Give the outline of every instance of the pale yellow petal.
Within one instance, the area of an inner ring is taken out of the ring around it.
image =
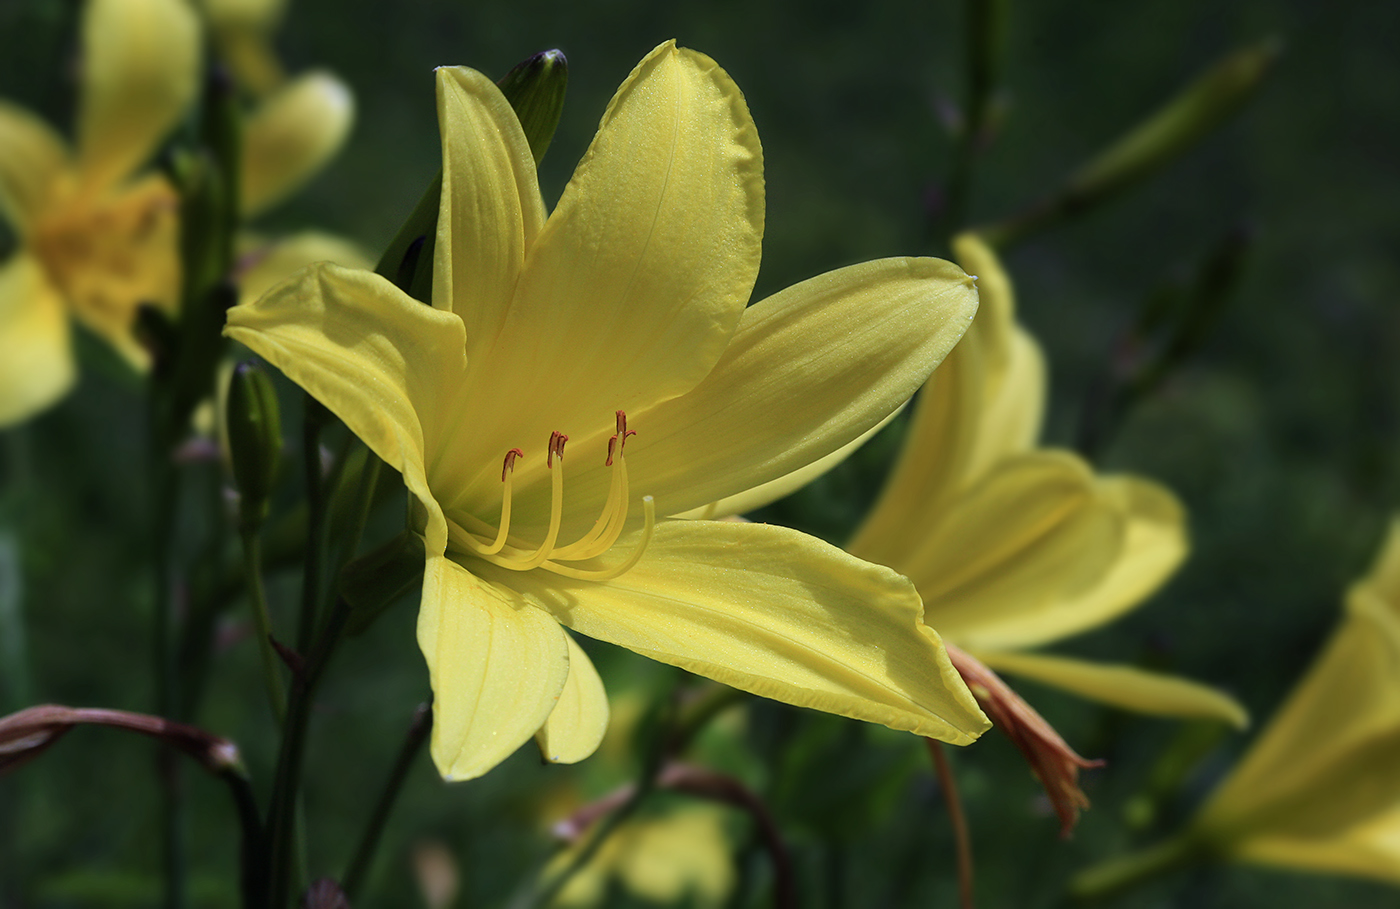
[[[430,752],[439,771],[447,781],[478,778],[504,760],[539,730],[560,698],[570,671],[569,649],[564,632],[553,618],[507,591],[484,584],[460,566],[441,556],[427,560],[417,631],[419,645],[428,664],[434,715]]]
[[[376,274],[321,263],[306,269],[253,302],[230,309],[225,333],[266,359],[331,410],[385,462],[402,473],[406,484],[426,512],[421,521],[429,555],[442,554],[446,544],[446,524],[426,480],[426,469],[444,413],[443,399],[461,380],[465,370],[462,325],[456,317],[415,301]]]
[[[454,311],[465,323],[469,364],[475,364],[491,347],[501,329],[528,252],[545,221],[546,214],[537,181],[535,164],[516,114],[494,83],[479,72],[463,67],[443,67],[436,70],[438,111],[442,139],[443,181],[435,252],[433,302],[437,308]]]
[[[748,309],[730,347],[711,375],[691,392],[639,414],[629,413],[628,426],[638,432],[626,449],[634,495],[653,495],[659,514],[680,514],[791,474],[859,439],[904,404],[965,330],[977,303],[969,279],[951,263],[934,259],[885,259],[844,268],[795,285]],[[569,494],[585,514],[595,513],[607,493],[609,476],[603,466],[605,450],[603,439],[577,446]],[[542,502],[547,493],[539,489],[532,497]]]
[[[264,100],[249,117],[244,127],[241,169],[242,211],[245,218],[253,217],[285,198],[318,172],[343,145],[354,120],[354,98],[348,87],[333,74],[323,71],[314,71],[298,77]]]
[[[373,270],[375,260],[356,242],[331,234],[309,231],[273,240],[247,235],[240,236],[237,275],[240,303],[251,303],[272,287],[309,265],[324,261],[352,269]]]
[[[25,236],[53,197],[61,176],[72,167],[66,143],[48,124],[22,107],[0,99],[0,216],[13,225],[21,236]]]
[[[610,713],[607,695],[601,680],[587,655],[569,635],[565,634],[569,656],[568,678],[556,705],[535,737],[543,759],[553,763],[574,763],[590,756],[596,751],[607,731]]]
[[[739,89],[710,58],[667,43],[643,60],[616,94],[589,149],[532,248],[510,310],[489,353],[472,363],[473,407],[481,421],[462,437],[460,450],[485,479],[506,447],[542,447],[554,430],[565,432],[577,444],[593,433],[604,439],[613,432],[615,410],[635,413],[694,388],[718,362],[745,309],[758,269],[763,221],[762,164],[757,134]],[[459,485],[494,490],[465,476]],[[527,474],[517,479],[523,488],[533,481]]]
[[[1231,843],[1254,833],[1308,839],[1340,834],[1400,801],[1400,777],[1394,755],[1400,754],[1400,618],[1395,603],[1376,595],[1386,589],[1364,581],[1355,586],[1348,597],[1346,617],[1321,654],[1233,772],[1213,794],[1196,823],[1220,842]]]
[[[617,871],[629,892],[658,905],[687,905],[702,909],[717,909],[724,904],[734,886],[735,872],[733,849],[726,835],[722,811],[712,806],[688,806],[664,816],[636,822],[620,833],[621,843],[616,853]]]
[[[75,378],[68,314],[56,289],[50,284],[38,262],[28,255],[21,254],[0,265],[0,427],[12,425],[28,418],[52,405],[68,391]]]
[[[694,519],[711,519],[743,514],[778,500],[802,488],[840,464],[897,416],[901,410],[897,409],[884,420],[851,442],[822,458],[791,473],[748,490],[676,516]]]
[[[1179,677],[1156,673],[1125,665],[1108,665],[1046,654],[1003,651],[977,651],[974,655],[995,670],[1051,685],[1088,699],[1126,710],[1152,715],[1186,718],[1219,720],[1241,729],[1248,725],[1248,713],[1235,699],[1211,687]]]
[[[906,440],[878,499],[847,547],[864,558],[895,565],[907,560],[933,525],[948,501],[982,478],[1002,460],[1030,451],[1039,435],[1046,393],[1045,365],[1037,343],[1024,331],[1014,326],[1004,332],[1010,346],[999,355],[989,349],[980,303],[978,315],[965,337],[936,370],[919,395]],[[999,356],[1004,363],[1003,372],[993,372],[989,363]]]
[[[269,41],[285,12],[286,0],[202,0],[222,57],[241,85],[259,97],[276,88],[284,78],[283,70]]]
[[[514,573],[482,564],[473,568],[498,585],[510,585],[575,630],[758,695],[961,744],[975,739],[989,725],[946,655],[935,632],[921,625],[918,597],[906,580],[888,569],[862,562],[814,538],[777,526],[728,522],[662,521],[637,566],[608,582],[576,581],[539,571]],[[638,542],[634,533],[598,561],[607,565]]]
[[[1243,840],[1231,854],[1234,859],[1300,870],[1351,875],[1400,884],[1400,805],[1395,805],[1382,812],[1374,819],[1335,837],[1308,839],[1263,835]]]
[[[908,560],[890,566],[908,575],[923,596],[926,621],[964,649],[1010,649],[1049,636],[1074,619],[1074,604],[1102,581],[1120,556],[1126,524],[1113,502],[1100,494],[1091,472],[1081,459],[1066,452],[1038,452],[1007,460],[964,494],[941,505],[936,523],[920,539],[919,547]]]
[[[87,0],[82,25],[83,56],[77,143],[84,187],[97,193],[125,178],[154,154],[158,145],[174,127],[195,97],[200,69],[200,39],[196,16],[185,0]]]

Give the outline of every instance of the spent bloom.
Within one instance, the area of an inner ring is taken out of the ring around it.
[[[432,753],[441,773],[456,780],[483,774],[534,734],[547,759],[572,762],[593,752],[606,726],[607,702],[598,674],[565,627],[760,695],[964,744],[988,725],[930,628],[923,627],[918,596],[904,577],[783,527],[665,519],[790,473],[853,442],[905,403],[962,334],[977,307],[972,280],[946,261],[906,258],[870,262],[818,276],[746,308],[758,268],[764,211],[761,149],[742,94],[712,59],[667,42],[645,58],[613,97],[590,148],[551,214],[545,210],[530,149],[510,105],[489,79],[467,68],[437,71],[443,174],[431,306],[418,302],[375,274],[319,264],[229,314],[229,332],[318,398],[404,478],[427,556],[417,631],[435,696]]]

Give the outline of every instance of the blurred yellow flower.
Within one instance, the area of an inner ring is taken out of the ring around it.
[[[427,555],[418,634],[435,692],[432,753],[442,775],[457,780],[484,774],[534,734],[548,760],[575,761],[594,751],[606,725],[607,703],[597,672],[561,625],[757,694],[963,744],[988,725],[933,633],[922,626],[918,596],[904,578],[783,527],[658,519],[793,472],[862,436],[906,401],[963,333],[977,305],[971,280],[952,264],[930,259],[886,259],[827,273],[745,309],[758,268],[763,220],[762,163],[757,134],[738,88],[710,58],[667,42],[642,61],[612,100],[592,145],[552,214],[546,215],[532,156],[514,112],[491,80],[467,68],[442,68],[437,75],[444,166],[432,306],[417,302],[377,275],[320,264],[229,313],[229,332],[320,399],[405,479]]]
[[[0,212],[15,228],[22,243],[17,254],[0,266],[0,426],[20,421],[51,405],[67,391],[75,377],[67,319],[75,316],[137,366],[146,363],[146,355],[130,332],[136,309],[144,302],[173,309],[178,297],[177,201],[173,188],[159,175],[136,176],[195,96],[199,67],[199,37],[196,19],[183,0],[88,0],[81,22],[82,64],[75,150],[35,114],[0,100]]]
[[[209,21],[210,29],[220,56],[226,61],[240,83],[256,96],[266,95],[281,86],[285,78],[284,70],[272,46],[272,35],[280,25],[285,12],[286,0],[202,0],[201,4]]]
[[[629,820],[604,841],[587,865],[577,871],[550,905],[556,907],[590,907],[603,905],[610,883],[615,879],[634,896],[656,904],[692,906],[701,909],[723,906],[733,888],[735,877],[732,849],[725,832],[724,809],[704,804],[680,806],[662,815]],[[554,856],[545,872],[545,879],[561,871],[588,842],[587,835],[570,848]]]
[[[977,277],[981,303],[974,326],[926,385],[914,411],[907,440],[881,497],[847,547],[853,555],[897,569],[913,580],[924,602],[924,621],[992,669],[1037,680],[1113,706],[1150,714],[1215,718],[1243,727],[1247,715],[1237,702],[1206,686],[1124,665],[1108,665],[1026,651],[1104,624],[1138,605],[1166,580],[1184,557],[1187,547],[1183,507],[1160,484],[1132,475],[1102,476],[1074,452],[1038,448],[1046,391],[1045,366],[1037,343],[1015,320],[1013,289],[994,253],[974,235],[963,235],[954,242],[958,260]]]
[[[1371,572],[1348,590],[1343,621],[1312,666],[1228,777],[1210,796],[1184,834],[1143,853],[1112,861],[1079,876],[1074,887],[1087,893],[1118,889],[1138,879],[1179,864],[1212,858],[1366,877],[1400,884],[1400,691],[1400,521],[1394,520]]]

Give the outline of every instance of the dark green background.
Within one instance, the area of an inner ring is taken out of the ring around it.
[[[1085,394],[1120,332],[1159,282],[1186,271],[1235,224],[1250,224],[1256,239],[1239,292],[1201,353],[1131,416],[1100,460],[1105,468],[1146,473],[1171,485],[1190,507],[1194,555],[1174,581],[1136,614],[1057,649],[1176,670],[1233,692],[1264,721],[1335,623],[1343,586],[1363,571],[1398,501],[1396,364],[1400,335],[1397,7],[1375,3],[1254,2],[1012,3],[1005,123],[980,169],[973,219],[1005,216],[1048,188],[1202,67],[1236,46],[1279,34],[1287,50],[1259,99],[1236,120],[1134,196],[1009,252],[1023,319],[1046,346],[1054,383],[1048,442],[1071,444]],[[535,50],[562,47],[571,62],[569,106],[542,172],[546,198],[556,198],[613,90],[646,51],[668,37],[714,56],[744,89],[764,143],[769,218],[758,296],[819,272],[872,257],[937,251],[927,232],[928,203],[949,165],[951,144],[938,110],[962,97],[963,9],[959,3],[469,3],[296,0],[278,42],[291,71],[322,65],[342,74],[358,96],[359,120],[346,151],[305,192],[259,225],[270,231],[314,226],[356,237],[377,253],[438,167],[432,66],[463,63],[497,77]],[[20,666],[7,655],[5,707],[36,701],[149,708],[140,394],[95,367],[72,399],[24,429],[3,434],[0,531],[19,542],[28,633],[28,691],[14,689]],[[767,776],[735,756],[770,797],[799,862],[804,906],[951,905],[955,895],[950,833],[918,742],[783,708],[751,710],[750,754],[775,756]],[[1025,693],[1083,753],[1110,761],[1085,779],[1094,804],[1071,841],[1060,841],[1017,754],[996,734],[955,756],[972,821],[982,907],[1055,906],[1070,872],[1173,829],[1247,740],[1226,736],[1158,805],[1157,826],[1134,830],[1123,814],[1180,734],[1178,725],[1112,713],[1028,684]],[[39,762],[0,782],[0,905],[144,906],[153,899],[157,861],[150,746],[104,730],[79,730]],[[337,873],[425,679],[406,607],[353,643],[333,669],[311,744],[312,871]],[[415,905],[406,856],[415,840],[445,840],[464,866],[461,906],[501,906],[548,849],[531,799],[575,770],[540,767],[528,748],[481,782],[446,787],[421,762],[389,831],[368,905]],[[1114,906],[1394,906],[1396,891],[1373,884],[1230,867],[1176,876],[1115,902]],[[73,4],[12,0],[0,7],[0,94],[70,122]],[[221,653],[203,724],[242,743],[260,787],[267,784],[273,752],[253,653],[246,641]],[[864,506],[897,439],[890,434],[774,515],[837,540]],[[211,906],[232,904],[234,833],[222,791],[191,773],[197,888]],[[604,679],[663,687],[671,674],[598,645]],[[296,590],[287,580],[272,593],[288,612]]]

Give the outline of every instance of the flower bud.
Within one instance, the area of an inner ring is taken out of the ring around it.
[[[265,373],[249,362],[236,367],[230,381],[226,412],[226,433],[235,481],[241,497],[240,514],[243,527],[256,527],[267,516],[269,500],[276,480],[282,448],[279,408],[275,388]]]
[[[561,116],[568,82],[567,59],[561,50],[553,49],[536,54],[518,65],[499,81],[498,85],[513,108],[522,126],[536,164],[541,161],[551,142]]]

